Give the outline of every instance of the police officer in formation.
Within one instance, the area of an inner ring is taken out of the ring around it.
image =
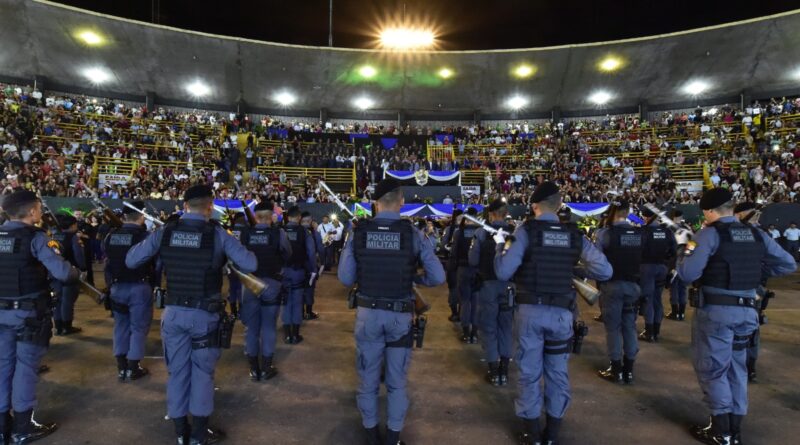
[[[255,206],[254,213],[256,224],[251,228],[243,229],[240,240],[247,249],[254,253],[257,259],[258,266],[254,275],[266,283],[267,287],[260,295],[255,295],[245,287],[242,298],[241,319],[246,328],[245,339],[245,351],[250,367],[250,378],[254,381],[266,381],[278,374],[273,364],[276,339],[276,324],[281,302],[282,272],[285,262],[293,253],[284,229],[273,223],[273,202],[263,201]]]
[[[636,325],[637,303],[641,297],[640,278],[640,267],[645,244],[644,229],[632,226],[627,219],[630,213],[630,206],[627,201],[621,200],[611,204],[607,218],[608,226],[598,230],[595,244],[605,255],[613,268],[613,274],[609,280],[597,281],[601,293],[602,317],[606,332],[607,351],[610,362],[609,368],[598,371],[599,376],[614,383],[633,384],[633,366],[638,350]]]
[[[69,285],[78,280],[80,272],[60,255],[58,243],[52,242],[44,231],[34,226],[42,219],[42,203],[33,192],[26,191],[16,191],[3,198],[2,209],[9,219],[0,226],[0,358],[0,443],[22,445],[44,437],[55,431],[56,424],[39,424],[33,420],[33,410],[37,406],[36,385],[39,379],[37,372],[52,335],[52,324],[50,319],[48,273],[55,279]]]
[[[285,265],[283,273],[286,300],[282,315],[284,334],[284,343],[289,344],[296,344],[302,342],[303,338],[300,334],[300,328],[302,321],[302,313],[305,289],[309,284],[312,274],[317,273],[316,256],[316,248],[313,237],[309,230],[300,224],[302,214],[298,206],[292,206],[284,215],[286,222],[284,229],[291,245],[291,255]]]
[[[169,372],[167,387],[167,414],[174,422],[178,444],[203,445],[216,442],[219,438],[218,432],[208,428],[208,420],[213,411],[214,384],[213,379],[216,364],[221,354],[219,346],[221,318],[225,305],[222,295],[222,270],[227,258],[244,273],[253,272],[257,267],[256,257],[218,224],[208,221],[213,211],[213,194],[210,186],[196,185],[186,191],[184,197],[184,214],[176,221],[170,222],[130,249],[126,257],[126,267],[137,269],[157,256],[163,262],[167,283],[166,308],[162,314],[161,332],[167,368]],[[187,417],[190,413],[192,417],[191,425]]]
[[[319,273],[318,265],[322,264],[324,260],[325,250],[320,232],[316,229],[310,212],[302,212],[301,217],[301,226],[305,227],[313,237],[315,249],[315,255],[317,268],[315,273]],[[315,294],[316,284],[318,280],[316,276],[304,289],[303,300],[303,320],[315,320],[319,318],[319,315],[313,311],[313,306],[315,302]]]
[[[119,381],[136,380],[148,374],[148,369],[141,367],[140,362],[144,358],[146,340],[152,323],[153,314],[152,283],[154,272],[154,261],[149,261],[134,269],[128,268],[125,263],[126,257],[129,250],[148,236],[143,215],[127,207],[123,207],[123,226],[111,230],[103,242],[103,249],[106,255],[105,276],[107,285],[110,289],[110,304],[114,320],[113,343],[113,352],[117,362]],[[141,210],[145,207],[143,201],[133,201],[131,205]]]
[[[756,309],[756,291],[764,276],[777,276],[791,273],[797,269],[794,259],[764,232],[738,221],[734,215],[733,195],[727,190],[720,187],[705,192],[700,202],[706,225],[692,240],[678,240],[679,244],[687,244],[677,266],[679,278],[688,283],[696,282],[697,288],[692,290],[692,305],[696,308],[692,329],[692,346],[694,367],[712,419],[708,426],[696,426],[692,428],[693,435],[704,443],[718,445],[742,444],[741,425],[748,408],[747,389],[746,349],[751,337],[758,327],[758,315]]]
[[[687,302],[687,285],[675,274],[669,283],[670,291],[670,297],[671,311],[666,318],[677,321],[684,321]],[[683,218],[683,212],[679,209],[673,209],[670,216],[675,224],[691,233],[691,229]],[[677,252],[682,252],[685,248],[685,244],[677,244],[677,239],[676,237]],[[677,260],[676,256],[671,262],[672,269],[676,269]],[[686,237],[685,239],[681,239],[681,241],[688,241],[691,237]]]
[[[457,272],[457,267],[450,267],[449,264],[446,270],[448,291],[448,303],[451,313],[447,320],[453,322],[460,322],[460,315]],[[441,240],[441,245],[444,252],[442,253],[448,259],[450,254],[447,249],[452,250],[453,235],[457,228],[460,218],[463,213],[462,209],[454,209],[451,217],[450,224],[446,227]]]
[[[229,287],[229,293],[228,300],[231,312],[236,317],[238,318],[242,302],[242,285],[240,280],[234,272],[228,275]],[[241,241],[241,233],[249,227],[244,212],[238,212],[233,215],[233,222],[231,226],[231,233],[236,239]]]
[[[493,236],[481,227],[476,230],[469,252],[469,264],[476,268],[480,277],[481,287],[477,291],[479,298],[478,323],[481,334],[481,342],[488,365],[487,381],[494,386],[505,386],[508,381],[508,367],[511,354],[512,340],[513,302],[509,305],[508,280],[498,280],[494,270],[494,261],[496,248]],[[504,219],[508,212],[506,204],[500,200],[495,200],[486,208],[489,217],[487,222],[494,228],[510,233],[511,229]]]
[[[612,269],[605,257],[582,233],[576,225],[560,223],[556,214],[562,203],[558,187],[553,182],[544,182],[537,187],[531,197],[534,219],[530,219],[514,231],[514,242],[504,251],[506,237],[500,234],[494,237],[496,245],[495,272],[498,280],[513,280],[516,285],[516,301],[518,308],[515,314],[515,329],[518,345],[515,360],[519,368],[518,396],[515,402],[516,415],[523,420],[524,432],[521,439],[523,444],[557,444],[561,423],[571,399],[568,372],[568,362],[573,331],[573,312],[576,308],[575,291],[572,285],[573,269],[580,259],[583,266],[577,271],[583,276],[603,281],[611,279]],[[540,429],[540,419],[543,403],[547,418],[544,433]],[[544,377],[544,397],[540,386]]]
[[[659,223],[658,219],[654,213],[645,207],[641,214],[645,218],[644,235],[645,239],[640,271],[641,272],[640,285],[642,294],[640,301],[643,306],[643,314],[645,321],[645,328],[638,338],[648,342],[657,342],[659,339],[661,322],[664,316],[662,296],[669,270],[667,265],[675,256],[677,247],[673,233],[663,224]]]
[[[479,226],[463,217],[454,232],[448,267],[457,269],[457,284],[460,306],[460,321],[462,329],[462,336],[461,340],[465,343],[473,344],[477,343],[477,291],[475,287],[477,275],[477,268],[469,264],[468,253],[473,237]],[[466,213],[473,217],[477,217],[477,210],[471,206]]]
[[[66,283],[55,278],[52,282],[54,291],[57,298],[57,305],[53,313],[56,335],[69,335],[81,332],[81,328],[73,326],[74,312],[74,306],[79,294],[80,289],[77,283]],[[56,216],[60,229],[52,233],[52,238],[60,243],[63,257],[80,271],[86,271],[86,264],[83,247],[77,233],[77,219],[70,215],[60,214]]]
[[[389,178],[378,183],[373,194],[375,218],[359,222],[353,233],[346,241],[340,260],[338,278],[346,286],[358,285],[356,302],[358,306],[354,335],[356,343],[356,368],[360,381],[357,392],[357,404],[370,445],[395,445],[400,443],[399,437],[404,424],[408,403],[406,389],[413,337],[412,326],[413,304],[413,285],[437,286],[445,281],[445,273],[430,244],[424,241],[423,235],[407,220],[400,219],[400,210],[404,202],[402,190],[396,180]],[[387,392],[387,429],[384,443],[381,439],[379,425],[378,400],[382,368],[385,368],[385,384]],[[417,268],[421,264],[424,275],[417,275]]]

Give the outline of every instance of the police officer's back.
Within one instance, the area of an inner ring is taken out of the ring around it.
[[[357,369],[360,380],[356,399],[369,444],[382,444],[379,431],[378,397],[381,380],[381,367],[385,364],[385,383],[387,390],[387,444],[397,444],[404,424],[408,402],[406,391],[406,374],[411,352],[413,299],[413,283],[434,287],[446,281],[444,271],[430,244],[424,241],[423,236],[409,221],[400,219],[400,209],[404,202],[399,183],[391,178],[379,183],[375,190],[374,219],[361,221],[344,245],[337,277],[346,286],[358,285],[357,301],[358,309],[355,330]],[[415,274],[420,263],[425,275]]]
[[[54,311],[54,319],[56,331],[56,335],[69,335],[81,332],[81,328],[73,326],[74,312],[74,306],[79,294],[79,286],[75,283],[65,283],[54,279],[53,285],[57,298],[57,305]],[[81,271],[86,271],[86,265],[83,247],[77,232],[77,220],[73,215],[59,214],[57,217],[59,228],[52,233],[53,239],[60,243],[63,257]]]
[[[659,341],[661,321],[664,315],[662,299],[662,293],[667,279],[669,262],[675,257],[676,249],[676,244],[674,235],[665,225],[660,223],[653,212],[646,208],[641,212],[646,222],[644,228],[644,247],[642,257],[640,284],[642,294],[641,303],[643,307],[643,313],[645,320],[645,330],[640,334],[639,339],[651,342]]]
[[[696,309],[693,325],[692,349],[695,371],[711,415],[711,425],[693,427],[692,432],[698,440],[708,443],[741,443],[741,423],[748,407],[747,392],[746,349],[752,335],[758,326],[758,318],[755,306],[756,289],[764,276],[775,276],[787,274],[797,269],[794,260],[764,232],[739,222],[733,214],[734,205],[731,192],[718,188],[705,192],[700,202],[706,225],[692,240],[678,243],[686,245],[678,264],[678,276],[685,282],[694,284],[689,301]]]
[[[58,243],[50,240],[44,231],[34,226],[42,220],[42,204],[33,192],[16,191],[4,198],[2,206],[9,219],[0,226],[0,353],[5,357],[16,357],[0,374],[0,443],[28,443],[48,435],[57,429],[55,424],[38,424],[32,420],[33,410],[37,404],[35,390],[38,379],[37,372],[52,335],[52,326],[49,315],[49,288],[47,279],[48,273],[55,279],[67,284],[76,283],[80,272],[60,256]],[[13,426],[10,414],[13,410]]]

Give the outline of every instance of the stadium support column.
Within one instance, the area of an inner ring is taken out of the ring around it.
[[[319,117],[320,122],[323,127],[328,120],[329,114],[329,113],[327,108],[321,108],[319,111]]]
[[[751,91],[749,90],[743,90],[740,94],[740,109],[743,110],[751,103],[752,99]]]
[[[560,107],[554,107],[551,111],[551,118],[553,123],[558,123],[560,120],[562,116]]]
[[[473,111],[473,121],[475,125],[480,126],[481,122],[481,110],[477,109]]]
[[[398,112],[398,116],[397,121],[398,129],[402,129],[405,125],[407,120],[406,118],[406,114],[405,110],[399,110]]]
[[[37,91],[44,92],[46,84],[47,84],[46,79],[45,77],[36,75],[34,78],[34,87],[39,90]]]
[[[640,123],[644,122],[648,120],[649,108],[649,104],[645,101],[641,101],[638,107],[639,109],[639,113]]]
[[[155,109],[155,93],[151,91],[147,91],[149,92],[146,92],[145,101],[145,105],[147,110],[151,112]]]

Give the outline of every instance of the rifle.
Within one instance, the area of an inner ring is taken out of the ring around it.
[[[240,201],[241,202],[243,209],[244,214],[249,226],[253,228],[256,224],[256,219],[254,214],[252,210],[247,205],[244,199]]]
[[[91,195],[90,198],[92,203],[106,218],[109,223],[112,227],[117,228],[121,227],[123,224],[120,218],[107,206],[101,201],[95,191],[88,189]]]
[[[341,209],[347,213],[353,218],[356,218],[352,211],[350,211],[347,207],[325,183],[323,180],[318,180],[320,186],[324,188],[328,193],[334,201],[335,204]]]
[[[127,202],[123,202],[124,206],[133,210],[143,215],[146,219],[159,226],[163,226],[164,222],[157,218],[140,209],[139,209]]]
[[[425,301],[423,297],[417,288],[415,283],[412,288],[415,296],[414,301],[415,313],[418,317],[431,309],[431,305]]]

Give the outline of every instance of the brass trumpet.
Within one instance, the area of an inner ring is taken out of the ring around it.
[[[247,274],[239,270],[234,266],[228,262],[227,267],[229,274],[233,273],[238,277],[243,286],[251,292],[257,297],[269,287],[266,283],[252,274]]]
[[[596,288],[588,283],[587,281],[578,279],[579,278],[573,278],[573,284],[575,288],[578,295],[583,298],[586,303],[590,305],[594,305],[598,299],[601,292]]]

